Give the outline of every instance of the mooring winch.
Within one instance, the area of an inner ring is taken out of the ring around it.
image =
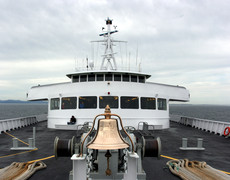
[[[135,179],[142,180],[146,180],[146,174],[142,167],[142,161],[144,157],[160,157],[161,149],[161,142],[159,137],[155,138],[151,135],[146,135],[129,127],[124,127],[121,118],[116,114],[111,114],[110,107],[107,105],[105,109],[105,113],[97,115],[94,120],[91,129],[87,132],[83,132],[77,144],[75,136],[70,140],[55,138],[54,145],[55,157],[70,157],[73,162],[73,170],[70,174],[69,179],[78,180],[82,180],[87,178],[92,179],[124,179],[131,180]],[[98,120],[96,133],[94,128],[96,121],[99,116],[103,116],[106,118]],[[118,123],[120,123],[121,131],[119,131]]]

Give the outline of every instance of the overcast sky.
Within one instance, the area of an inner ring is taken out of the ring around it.
[[[105,18],[110,17],[113,21],[113,25],[117,25],[118,33],[114,35],[115,39],[128,41],[127,49],[125,45],[117,47],[117,59],[123,59],[123,65],[127,65],[129,55],[132,66],[141,63],[142,72],[149,73],[153,82],[184,86],[191,92],[191,99],[189,103],[196,104],[230,104],[230,2],[226,0],[183,0],[104,0],[35,0],[0,0],[0,100],[11,99],[26,100],[26,93],[30,86],[70,81],[65,74],[75,71],[76,65],[81,66],[84,59],[88,57],[98,63],[101,58],[97,50],[102,46],[97,44],[91,45],[90,41],[101,39],[98,35],[105,24]]]

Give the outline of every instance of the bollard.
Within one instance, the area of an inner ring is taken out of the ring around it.
[[[14,150],[29,150],[36,149],[35,144],[35,137],[36,133],[35,135],[36,131],[36,129],[37,128],[33,127],[33,138],[28,138],[28,146],[24,147],[19,147],[18,144],[18,138],[14,138],[12,139],[13,141],[13,147],[9,149]]]
[[[204,150],[206,149],[202,147],[203,145],[203,139],[201,138],[197,138],[197,147],[188,147],[188,138],[182,138],[182,147],[178,148],[181,150]]]
[[[13,148],[17,148],[18,146],[18,139],[16,138],[11,139],[13,140]]]
[[[29,148],[33,148],[34,146],[33,147],[34,142],[33,144],[33,138],[28,138],[28,140]]]
[[[202,148],[203,144],[203,139],[201,138],[197,138],[197,146],[198,148]]]
[[[187,148],[187,144],[188,140],[187,138],[182,138],[182,148]]]

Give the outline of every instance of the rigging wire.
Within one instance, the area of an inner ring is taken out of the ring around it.
[[[99,42],[97,42],[97,44],[96,57],[95,66],[97,67],[98,60],[98,56],[99,46]]]
[[[127,61],[128,56],[127,51],[127,42],[125,46],[126,52],[126,63]]]
[[[121,47],[121,42],[119,42],[120,52],[121,59],[122,69],[123,67],[123,60]]]
[[[93,63],[94,61],[94,45],[91,41],[91,56]]]

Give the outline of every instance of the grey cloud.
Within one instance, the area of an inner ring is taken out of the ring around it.
[[[183,81],[193,89],[193,82],[201,77],[211,77],[209,82],[228,82],[226,73],[229,69],[230,65],[230,53],[228,49],[230,48],[229,35],[230,30],[229,15],[230,3],[226,0],[201,1],[161,0],[154,1],[150,0],[143,1],[135,0],[131,2],[121,0],[113,1],[103,0],[105,1],[51,0],[44,1],[36,0],[21,0],[17,1],[9,0],[0,2],[1,9],[0,14],[0,62],[26,62],[33,62],[38,66],[44,66],[44,61],[50,64],[65,61],[70,62],[76,59],[83,60],[86,56],[91,57],[90,46],[90,41],[100,39],[98,35],[101,31],[101,27],[106,26],[104,21],[108,16],[114,20],[114,24],[118,26],[119,33],[114,35],[114,39],[124,40],[128,41],[128,53],[131,52],[132,61],[135,67],[137,45],[138,47],[138,62],[142,62],[143,70],[153,75],[156,81],[161,82],[170,82],[168,79],[172,78],[171,83],[176,84],[178,77],[178,83],[183,83]],[[34,79],[42,70],[42,78],[49,77],[58,77],[62,78],[68,69],[66,66],[63,70],[61,63],[56,67],[57,71],[50,71],[41,67],[34,68],[31,63],[29,70],[18,77],[24,78],[29,77],[33,74]],[[6,81],[15,78],[14,74],[20,74],[20,68],[16,72],[4,79]],[[127,64],[126,53],[123,46],[123,59],[126,59],[126,66]],[[100,60],[100,55],[94,55],[98,63]],[[71,63],[70,68],[75,69]],[[216,73],[215,79],[212,74]],[[120,51],[119,46],[116,51]],[[183,79],[180,74],[184,75]]]

